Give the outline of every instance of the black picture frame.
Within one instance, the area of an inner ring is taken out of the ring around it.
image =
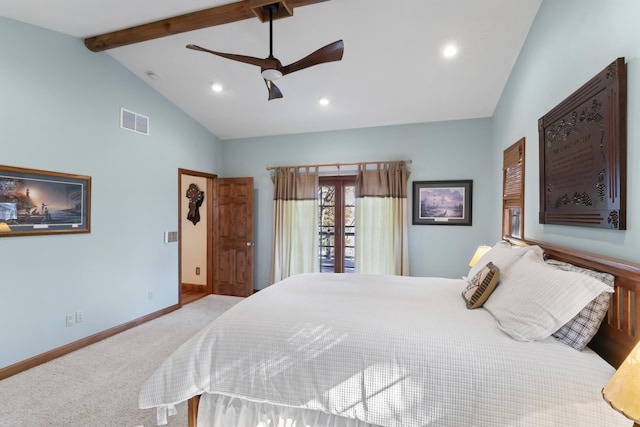
[[[0,237],[8,237],[34,235],[78,233],[90,233],[91,177],[87,176],[6,166],[0,166]]]
[[[413,181],[413,225],[455,225],[472,226],[472,202],[473,180],[442,180],[438,181]]]

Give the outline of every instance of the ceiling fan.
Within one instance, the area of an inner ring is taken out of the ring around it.
[[[254,57],[213,51],[193,44],[188,44],[186,48],[209,53],[225,58],[244,63],[261,67],[261,73],[267,87],[269,95],[268,100],[282,98],[283,96],[280,90],[273,82],[285,75],[307,68],[324,63],[342,60],[344,48],[344,44],[342,40],[331,43],[317,50],[303,58],[284,67],[278,59],[273,56],[273,19],[274,15],[278,10],[278,3],[263,6],[266,13],[268,11],[270,30],[270,52],[268,57],[263,59]]]

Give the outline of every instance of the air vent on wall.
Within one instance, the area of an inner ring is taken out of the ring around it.
[[[149,118],[131,111],[121,108],[121,128],[129,130],[146,135],[150,134],[149,133]]]

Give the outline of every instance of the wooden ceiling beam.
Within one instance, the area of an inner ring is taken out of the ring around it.
[[[266,7],[267,6],[275,4],[274,0],[248,0],[251,9],[255,16],[263,23],[269,21],[270,15]],[[278,6],[273,16],[273,20],[274,20],[286,17],[293,16],[293,10],[288,4],[288,0],[281,0],[277,2]]]
[[[83,41],[85,45],[91,51],[97,52],[159,38],[181,33],[239,21],[255,17],[257,17],[251,7],[257,2],[249,0],[245,0],[236,2],[169,18],[129,28],[87,38]],[[286,0],[286,4],[291,11],[297,7],[323,2],[329,0]],[[275,0],[271,3],[281,3]],[[283,15],[279,17],[285,17],[291,15]]]

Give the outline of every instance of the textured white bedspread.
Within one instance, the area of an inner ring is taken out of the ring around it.
[[[608,406],[601,397],[601,390],[615,370],[590,350],[579,352],[550,338],[540,342],[521,342],[513,340],[499,330],[492,316],[485,309],[467,310],[460,294],[465,285],[464,281],[455,279],[362,275],[306,274],[292,277],[261,291],[230,309],[182,346],[156,370],[143,386],[139,401],[140,408],[156,407],[180,402],[200,393],[213,393],[291,407],[312,409],[387,427],[446,426],[628,426],[632,424]]]

